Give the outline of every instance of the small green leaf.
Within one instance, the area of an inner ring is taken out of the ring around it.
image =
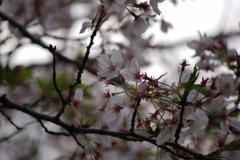
[[[192,86],[192,90],[193,89],[197,91],[203,95],[205,96],[209,93],[210,89],[211,88],[206,87],[208,86],[202,87],[201,84],[196,84]]]
[[[194,69],[195,70],[191,73],[188,81],[184,83],[182,83],[183,88],[188,91],[192,90],[193,88],[193,86],[197,79],[199,74],[197,66],[195,66]]]

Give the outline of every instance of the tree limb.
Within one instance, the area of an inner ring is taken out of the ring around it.
[[[154,139],[147,137],[134,133],[127,131],[117,132],[113,131],[101,130],[103,129],[85,128],[77,127],[68,124],[59,119],[58,119],[53,116],[45,115],[47,114],[38,113],[18,104],[15,103],[6,98],[6,95],[2,95],[0,98],[0,101],[6,108],[13,109],[20,111],[29,115],[37,119],[37,120],[46,121],[50,122],[62,127],[70,133],[73,134],[93,134],[110,136],[118,138],[131,140],[136,141],[144,141],[148,142],[165,150],[181,158],[188,159],[196,159],[203,160],[201,159],[210,160],[221,160],[218,158],[212,157],[200,154],[193,151],[178,144],[170,142],[167,142],[163,145],[157,145],[156,143],[156,139]],[[180,150],[189,155],[190,157],[177,153],[179,152],[172,151],[175,150]],[[167,147],[168,146],[169,146],[174,149],[172,150]]]

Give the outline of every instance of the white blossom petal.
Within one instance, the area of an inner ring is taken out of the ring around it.
[[[75,93],[73,99],[74,99],[78,101],[82,101],[83,99],[83,90],[79,88],[75,90]]]
[[[126,0],[114,0],[116,1],[108,0],[103,0],[103,5],[105,9],[108,13],[111,12],[116,12],[120,14],[124,11],[125,7],[125,4],[124,4]]]
[[[222,131],[226,132],[230,132],[230,131],[226,122],[227,121],[222,120],[220,123],[220,127]]]
[[[117,67],[116,70],[118,70],[122,67],[123,63],[122,53],[119,51],[115,49],[112,50],[111,62],[113,65],[113,66]]]
[[[161,12],[158,7],[158,4],[156,0],[150,0],[150,4],[154,12],[159,15],[161,14]]]
[[[130,68],[125,68],[120,71],[120,72],[125,79],[125,80],[138,82],[142,81],[140,79],[140,77],[138,77],[140,74],[140,66],[136,58],[135,58],[131,61],[131,65]]]
[[[92,27],[94,25],[90,22],[86,22],[88,21],[84,22],[83,21],[82,27],[80,31],[80,34],[85,32],[85,30]]]
[[[111,57],[110,57],[106,55],[100,55],[97,59],[99,67],[100,65],[100,69],[97,73],[99,77],[106,77],[107,80],[109,80],[118,76],[119,74],[120,69],[121,69],[124,62],[122,56],[121,52],[114,49],[113,48]]]
[[[110,59],[107,55],[105,55],[102,54],[97,58],[98,64],[102,69],[107,68],[111,67],[110,66],[110,62],[111,64]]]
[[[145,32],[148,26],[148,24],[142,17],[138,16],[137,16],[134,21],[133,27],[133,31],[136,35],[140,35]]]
[[[231,117],[227,118],[228,121],[231,126],[235,128],[240,130],[240,121],[235,118],[229,118]]]
[[[172,135],[169,130],[169,127],[167,127],[163,130],[165,131],[160,132],[160,133],[157,137],[156,143],[157,145],[161,145],[168,141]]]
[[[116,71],[112,71],[108,73],[106,77],[107,80],[110,80],[118,76],[120,74]]]
[[[189,42],[188,41],[187,46],[192,49],[197,49],[200,44],[199,41],[195,40],[193,40]]]

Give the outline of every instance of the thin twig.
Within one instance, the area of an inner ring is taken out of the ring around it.
[[[81,83],[81,78],[84,68],[85,70],[86,62],[88,61],[89,53],[90,55],[90,50],[94,43],[94,39],[97,34],[97,32],[99,29],[102,21],[105,15],[105,13],[104,9],[102,9],[98,20],[96,24],[95,28],[90,38],[90,42],[88,46],[87,45],[87,49],[83,58],[82,61],[81,65],[79,67],[79,71],[77,76],[76,81],[78,84]]]
[[[140,105],[141,99],[138,99],[133,113],[132,115],[131,124],[130,132],[133,133],[134,133],[135,123],[136,116],[138,108]]]
[[[63,106],[64,104],[65,106],[65,102],[61,92],[59,88],[57,83],[57,79],[56,76],[57,78],[56,69],[56,45],[54,48],[50,43],[49,48],[51,49],[49,49],[53,56],[53,64],[52,62],[53,76],[52,74],[53,78],[53,84],[55,88],[55,89],[58,94],[60,98]]]
[[[212,157],[200,154],[193,151],[189,149],[179,145],[175,143],[167,142],[163,145],[157,145],[156,143],[156,139],[154,139],[140,135],[135,133],[127,132],[122,131],[122,132],[109,131],[105,130],[89,128],[85,128],[75,127],[64,122],[59,119],[57,119],[53,116],[51,116],[44,114],[38,113],[18,104],[12,102],[6,98],[6,95],[4,95],[0,97],[0,101],[6,108],[18,110],[31,116],[37,119],[47,121],[57,125],[60,126],[66,130],[71,134],[90,134],[105,135],[124,139],[127,138],[128,140],[139,141],[145,141],[164,149],[169,152],[171,152],[165,145],[170,146],[175,150],[180,150],[190,155],[195,159],[203,160],[201,159],[210,160],[219,160],[219,158]],[[192,157],[187,157],[176,152],[171,153],[176,156],[180,156],[182,158],[189,159]],[[132,139],[130,138],[128,137],[132,137]]]
[[[69,132],[74,139],[77,144],[83,149],[86,148],[79,142],[74,134],[75,133]]]
[[[49,134],[57,136],[71,136],[69,134],[62,132],[57,132],[49,131],[48,129],[43,123],[40,119],[37,119],[41,126],[44,128],[45,132],[47,132]]]
[[[14,126],[17,130],[22,130],[22,128],[18,126],[12,121],[11,117],[9,117],[1,108],[0,110],[1,114]]]
[[[49,51],[52,53],[53,57],[52,67],[53,73],[52,78],[53,76],[53,84],[55,89],[59,96],[61,101],[62,107],[61,111],[56,115],[56,118],[60,118],[60,117],[64,111],[63,109],[65,109],[66,105],[65,101],[59,88],[57,83],[56,76],[56,46],[53,47],[50,43],[49,47]]]
[[[0,139],[0,143],[7,141],[16,135],[23,131],[25,127],[35,122],[36,121],[34,121],[26,123],[22,128],[21,126],[21,130],[17,130],[11,134],[7,136],[3,137]]]
[[[7,21],[13,26],[17,28],[22,34],[24,36],[28,38],[32,41],[32,43],[36,44],[48,50],[49,50],[49,46],[44,43],[43,41],[32,34],[26,30],[26,28],[15,20],[11,18],[11,17],[0,11],[0,17],[2,20],[6,20]],[[74,60],[68,58],[64,56],[57,51],[56,50],[56,54],[58,58],[66,62],[68,62],[76,65],[80,65],[80,63]],[[92,73],[91,71],[93,70],[90,69],[89,71]]]
[[[174,136],[175,136],[175,143],[178,143],[178,141],[180,137],[181,130],[183,126],[183,115],[185,110],[185,106],[188,94],[185,93],[187,92],[185,92],[180,104],[181,106],[180,114],[179,123]]]
[[[5,137],[3,137],[0,139],[0,143],[8,141],[10,139],[22,131],[23,130],[16,130],[16,131],[9,135]]]
[[[86,62],[88,61],[89,53],[90,55],[90,50],[92,46],[95,43],[93,42],[96,35],[97,35],[97,31],[99,30],[100,26],[101,23],[103,19],[105,14],[104,11],[105,10],[102,10],[99,17],[98,21],[94,30],[90,38],[90,42],[88,46],[87,45],[87,49],[83,58],[82,61],[81,65],[79,65],[79,70],[77,75],[76,82],[72,85],[69,86],[69,91],[68,98],[65,105],[62,106],[61,110],[56,116],[56,118],[58,118],[63,114],[66,107],[66,104],[69,104],[71,101],[72,96],[74,88],[79,84],[81,83],[81,78],[83,71],[84,70],[86,66]]]

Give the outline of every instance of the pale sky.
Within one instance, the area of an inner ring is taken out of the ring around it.
[[[173,28],[167,34],[160,32],[156,32],[156,30],[159,30],[159,23],[146,31],[143,36],[148,36],[146,35],[154,33],[158,36],[155,36],[155,42],[161,44],[168,44],[172,42],[178,42],[184,40],[198,38],[198,30],[202,33],[213,34],[221,30],[225,32],[232,30],[236,31],[239,30],[240,14],[239,15],[240,5],[240,0],[179,0],[178,6],[175,6],[167,0],[164,2],[159,4],[159,7],[163,14],[158,18],[163,18],[173,24]],[[38,62],[36,63],[50,61],[52,57],[50,53],[44,49],[33,44],[20,48],[14,56],[13,55],[12,64],[24,64]],[[162,55],[165,55],[166,61],[164,62],[171,62],[172,56],[176,59],[190,58],[194,52],[194,51],[187,48],[185,44],[172,50],[163,51]],[[71,31],[71,35],[75,38],[80,38],[79,32],[82,22],[80,22],[75,24]],[[158,59],[153,55],[156,53],[152,53],[152,59],[157,63],[158,63]],[[56,44],[58,43],[48,38],[48,43]],[[154,67],[155,69],[150,69],[150,72],[155,70],[159,65],[159,64],[155,64]],[[233,43],[236,47],[237,42],[234,39]],[[168,55],[170,55],[170,61],[168,56]],[[178,54],[172,54],[173,52]],[[173,64],[172,67],[176,67]],[[77,7],[74,8],[77,10]]]

